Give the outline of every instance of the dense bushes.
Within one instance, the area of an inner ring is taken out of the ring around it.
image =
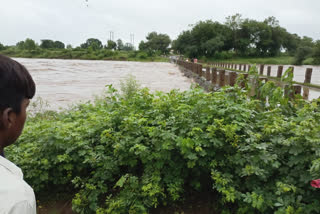
[[[29,120],[24,133],[17,144],[7,150],[8,157],[23,168],[25,178],[33,187],[38,195],[49,194],[53,199],[56,192],[68,192],[73,198],[73,209],[80,213],[147,213],[150,208],[162,205],[169,205],[184,200],[188,191],[205,192],[209,190],[217,193],[216,207],[224,207],[217,213],[320,213],[319,192],[308,184],[312,179],[319,178],[320,170],[320,99],[310,103],[300,100],[291,101],[282,95],[282,90],[271,83],[258,87],[256,95],[262,100],[248,99],[246,91],[237,87],[225,89],[215,93],[206,93],[197,88],[184,92],[175,91],[150,93],[148,89],[138,90],[129,96],[121,95],[110,86],[105,97],[92,104],[83,104],[61,113],[41,114]]]
[[[37,48],[33,50],[21,50],[15,47],[11,47],[3,50],[2,51],[0,47],[0,53],[12,57],[35,58],[60,59],[75,59],[98,60],[108,60],[131,61],[168,61],[168,59],[161,56],[157,54],[150,56],[145,52],[141,51],[114,51],[107,49],[103,49],[95,50],[91,48],[85,49],[80,48],[68,49],[45,49]]]

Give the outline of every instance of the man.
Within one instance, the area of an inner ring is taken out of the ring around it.
[[[0,214],[36,214],[36,203],[33,190],[23,179],[23,174],[21,169],[4,157],[4,148],[14,143],[21,134],[26,118],[26,110],[30,101],[35,94],[35,84],[31,76],[25,67],[17,62],[7,57],[0,55]]]

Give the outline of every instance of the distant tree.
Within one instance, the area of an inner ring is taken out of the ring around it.
[[[301,53],[306,53],[310,48],[314,48],[314,43],[311,38],[307,37],[300,38],[298,35],[288,33],[286,29],[281,27],[278,20],[272,16],[267,18],[263,21],[259,21],[251,19],[243,19],[240,13],[227,17],[225,23],[223,24],[209,20],[205,21],[201,21],[193,25],[189,25],[193,29],[182,32],[175,41],[172,42],[172,49],[177,53],[186,55],[189,57],[215,57],[222,58],[231,56],[234,54],[241,56],[252,56],[256,57],[275,56],[285,51],[291,55],[297,55],[297,60]],[[146,41],[148,42],[141,42],[138,49],[147,50],[152,49],[152,42]],[[156,33],[152,32],[148,37],[152,37]],[[297,53],[297,49],[300,48],[298,55]]]
[[[16,46],[17,48],[23,50],[24,48],[25,42],[23,41],[21,41],[17,43]]]
[[[231,29],[225,25],[218,23],[220,22],[214,22],[210,20],[206,21],[201,21],[194,25],[192,29],[188,31],[184,31],[179,35],[177,40],[173,44],[173,48],[182,54],[186,54],[187,56],[191,58],[203,56],[211,57],[215,55],[216,52],[219,52],[224,50],[228,50],[232,49],[233,45],[232,38],[233,38]]]
[[[117,49],[120,51],[124,49],[124,45],[122,40],[120,39],[118,39],[117,42]]]
[[[34,40],[27,38],[25,41],[25,42],[24,46],[26,50],[32,50],[36,49],[36,44]]]
[[[300,40],[299,46],[304,47],[309,47],[313,48],[315,44],[312,38],[305,36]]]
[[[294,56],[301,40],[301,38],[296,34],[292,34],[288,33],[284,35],[283,42],[283,47],[289,55]]]
[[[147,42],[140,43],[139,48],[141,50],[145,50],[154,51],[154,52],[158,51],[164,54],[168,53],[169,51],[169,49],[168,48],[171,42],[170,38],[168,35],[164,34],[159,34],[156,32],[152,32],[148,34],[146,38],[147,40]]]
[[[107,49],[114,50],[116,50],[117,46],[117,43],[111,40],[108,40],[107,43]]]
[[[312,48],[308,46],[300,46],[297,50],[295,55],[294,62],[295,65],[302,65],[303,61],[309,56],[312,54]]]
[[[5,49],[5,47],[1,42],[0,45],[0,51]]]
[[[80,47],[86,49],[91,48],[93,50],[99,50],[103,48],[102,42],[100,40],[93,38],[89,38],[91,39],[86,39],[88,40],[84,43],[80,45]]]
[[[235,51],[239,50],[238,49],[238,46],[239,32],[241,28],[241,26],[243,22],[242,15],[238,13],[232,16],[228,16],[226,19],[225,25],[231,30],[232,34],[232,46]]]
[[[313,63],[319,65],[320,65],[320,40],[318,40],[315,44],[312,56],[313,58]]]
[[[312,38],[305,36],[300,40],[299,45],[299,46],[296,51],[294,59],[294,64],[299,65],[301,65],[305,59],[312,56],[314,52],[315,46],[315,44]]]
[[[53,40],[45,39],[43,40],[41,40],[40,48],[47,49],[55,48],[54,47],[54,41]]]
[[[65,44],[63,42],[59,41],[55,41],[54,44],[54,48],[59,49],[64,49],[65,48]]]
[[[139,50],[147,50],[148,48],[147,44],[143,41],[142,40],[139,44]]]
[[[172,43],[172,47],[174,51],[180,54],[187,54],[187,50],[186,50],[188,46],[192,44],[194,41],[193,37],[192,36],[191,31],[184,31],[179,35],[178,39],[174,40]],[[140,45],[143,46],[144,44],[145,43],[140,43],[139,48],[141,50]]]
[[[123,50],[126,51],[133,51],[134,50],[134,46],[130,43],[126,43],[124,46]]]
[[[71,44],[68,44],[66,48],[68,49],[72,49],[73,48]]]

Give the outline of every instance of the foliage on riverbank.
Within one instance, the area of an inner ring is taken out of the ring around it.
[[[249,82],[245,91],[237,86],[212,93],[206,93],[198,88],[183,92],[176,91],[151,93],[148,89],[135,90],[129,97],[127,92],[120,94],[110,86],[105,96],[94,103],[82,104],[62,113],[40,114],[28,120],[25,130],[18,143],[6,150],[8,158],[22,167],[27,181],[32,185],[38,196],[49,195],[54,198],[60,193],[69,193],[73,200],[73,209],[79,213],[149,213],[150,209],[160,206],[169,206],[185,200],[191,192],[210,193],[216,196],[215,210],[219,213],[252,213],[303,214],[320,213],[320,192],[310,186],[310,181],[319,177],[320,165],[320,99],[309,103],[300,99],[293,100],[283,95],[283,91],[271,82],[260,84],[255,90]],[[255,91],[255,96],[248,98],[247,91]]]
[[[192,25],[192,28],[184,31],[179,35],[177,39],[172,42],[172,49],[176,52],[184,55],[190,58],[199,58],[204,57],[225,60],[241,57],[275,57],[280,56],[284,53],[290,56],[294,56],[294,60],[287,64],[301,65],[309,57],[308,63],[316,64],[320,64],[320,40],[316,41],[309,37],[305,36],[301,37],[296,34],[289,33],[285,28],[281,27],[278,20],[274,17],[269,17],[262,21],[247,18],[245,20],[240,13],[235,15],[227,17],[224,23],[222,23],[212,20],[200,21]],[[267,63],[269,64],[277,64],[276,63]],[[255,63],[260,63],[256,61]]]
[[[27,58],[35,58],[58,59],[70,59],[93,60],[104,60],[127,61],[141,61],[146,62],[150,61],[163,62],[167,62],[168,60],[167,58],[156,53],[150,53],[142,51],[116,51],[105,49],[95,50],[83,49],[79,48],[73,49],[44,49],[38,48],[34,50],[21,50],[15,47],[11,47],[3,50],[0,50],[0,54],[6,55],[10,57]]]
[[[230,59],[220,59],[222,60],[212,58],[212,59],[205,58],[201,58],[202,61],[207,62],[222,62],[227,63],[246,64],[263,64],[282,65],[293,65],[295,61],[295,58],[291,56],[279,56],[275,57],[237,57]],[[320,64],[316,63],[314,63],[314,59],[312,58],[306,58],[306,59],[302,61],[301,65],[320,65]]]

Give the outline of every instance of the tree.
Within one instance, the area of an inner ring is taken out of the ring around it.
[[[43,40],[41,40],[41,42],[40,47],[44,49],[49,49],[54,48],[54,41],[47,39]]]
[[[312,56],[313,58],[313,63],[319,65],[320,65],[320,40],[318,40],[315,45],[314,48]]]
[[[17,43],[16,46],[17,48],[23,50],[24,48],[24,46],[25,42],[23,41],[21,41]]]
[[[73,49],[72,45],[70,44],[68,44],[66,48],[69,49]]]
[[[63,42],[59,41],[55,41],[54,44],[54,48],[59,49],[64,49],[65,48],[65,44]]]
[[[232,46],[236,52],[238,49],[238,43],[237,43],[239,31],[243,22],[242,15],[238,13],[232,16],[228,16],[226,19],[225,25],[231,29],[233,37],[233,42]]]
[[[142,40],[139,44],[139,50],[147,50],[148,48],[147,44],[143,41]]]
[[[126,43],[123,49],[125,51],[133,51],[134,50],[134,46],[130,43]]]
[[[111,40],[108,40],[107,43],[107,49],[114,50],[116,50],[117,46],[117,43]]]
[[[297,50],[296,55],[295,53],[294,64],[297,65],[302,65],[303,61],[309,56],[312,54],[312,48],[308,46],[300,46]]]
[[[34,40],[28,38],[25,40],[24,47],[26,50],[32,50],[36,49],[36,44]]]
[[[121,39],[118,39],[117,42],[117,49],[120,51],[124,49],[124,45]]]
[[[0,51],[5,49],[5,47],[1,42],[0,45]]]
[[[301,38],[296,34],[294,34],[286,33],[283,39],[283,46],[286,50],[286,51],[289,55],[294,56],[299,45]]]
[[[154,52],[158,51],[162,53],[162,54],[166,54],[169,52],[168,48],[171,42],[171,41],[170,37],[166,34],[159,34],[156,32],[152,32],[148,34],[146,38],[147,40],[147,42],[140,43],[139,48],[141,50],[150,51],[154,51]]]
[[[84,43],[80,45],[80,47],[85,49],[92,48],[92,50],[99,50],[103,48],[102,42],[100,40],[93,38],[89,38],[91,39],[86,39],[88,40]]]
[[[41,40],[41,42],[40,47],[44,49],[63,49],[65,48],[65,44],[63,42],[59,41],[55,41],[47,39],[43,40]]]

